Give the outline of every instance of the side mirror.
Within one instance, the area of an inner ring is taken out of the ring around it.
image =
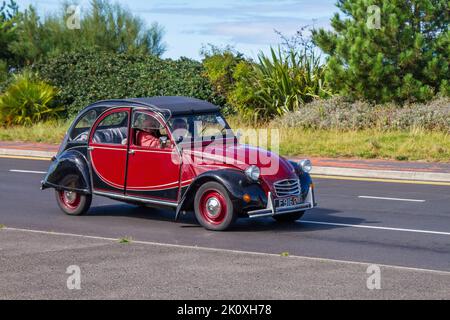
[[[168,144],[168,138],[167,136],[163,136],[159,138],[160,142],[161,149],[162,148],[166,148]]]
[[[182,142],[183,142],[184,138],[183,136],[179,136],[177,139],[176,143],[178,144]]]

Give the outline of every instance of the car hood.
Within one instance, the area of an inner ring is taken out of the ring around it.
[[[255,165],[259,167],[261,171],[261,178],[268,186],[272,186],[274,182],[287,179],[298,179],[295,169],[289,161],[273,152],[257,147],[240,144],[224,144],[213,143],[209,145],[195,148],[191,152],[195,159],[194,164],[201,171],[228,168],[234,168],[240,170],[246,170],[250,165]]]

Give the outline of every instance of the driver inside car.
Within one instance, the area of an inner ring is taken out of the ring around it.
[[[136,145],[138,146],[150,148],[160,148],[160,142],[158,136],[158,131],[159,123],[153,118],[147,115],[143,115],[142,123],[138,130],[136,137]]]

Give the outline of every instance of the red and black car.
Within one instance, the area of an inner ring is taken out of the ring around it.
[[[219,107],[201,100],[183,97],[156,97],[124,100],[113,100],[97,102],[87,107],[79,114],[69,130],[42,184],[42,189],[55,188],[58,206],[68,215],[83,215],[89,210],[93,194],[128,203],[153,207],[174,208],[176,219],[181,212],[193,211],[200,224],[211,230],[226,230],[239,217],[253,218],[270,216],[279,221],[289,222],[300,219],[305,211],[315,207],[314,190],[310,175],[311,163],[307,160],[295,163],[263,149],[240,144],[220,112]]]

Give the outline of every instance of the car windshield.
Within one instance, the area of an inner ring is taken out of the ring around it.
[[[205,141],[224,138],[234,137],[234,134],[225,120],[222,115],[214,113],[215,114],[206,114],[183,116],[176,116],[169,120],[169,123],[175,140],[179,142],[184,141],[190,141],[194,138],[195,141],[203,140]]]

